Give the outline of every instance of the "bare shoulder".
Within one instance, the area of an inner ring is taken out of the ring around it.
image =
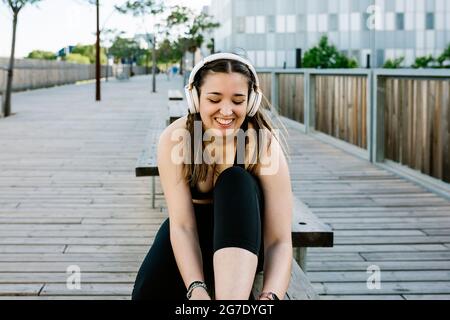
[[[173,147],[175,145],[179,142],[179,136],[184,133],[186,133],[186,125],[187,115],[176,120],[166,127],[161,134],[159,138],[158,150],[164,150],[167,148]]]
[[[187,116],[183,116],[172,123],[164,129],[160,136],[159,142],[161,146],[162,143],[167,144],[172,144],[172,138],[174,134],[181,130],[186,129],[186,124]],[[174,144],[177,141],[173,141]]]

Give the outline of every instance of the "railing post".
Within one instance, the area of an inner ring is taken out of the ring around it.
[[[382,76],[378,76],[375,71],[372,75],[372,104],[371,108],[372,110],[371,114],[372,118],[372,137],[371,150],[372,148],[371,157],[371,162],[383,162],[384,158],[384,121],[385,99],[384,100],[385,92],[385,85],[386,79]]]
[[[369,162],[373,162],[374,156],[373,152],[375,131],[373,128],[374,123],[373,119],[374,105],[376,102],[376,98],[374,102],[373,96],[375,91],[374,90],[374,80],[375,76],[373,71],[371,69],[367,75],[366,92],[366,103],[367,107],[366,114],[366,140]]]
[[[305,134],[309,134],[314,127],[315,121],[315,114],[314,116],[315,108],[315,82],[314,77],[309,71],[305,71],[304,74],[304,118]]]
[[[276,109],[278,113],[280,109],[279,106],[279,97],[278,93],[279,91],[279,87],[278,76],[276,72],[271,72],[271,103]]]

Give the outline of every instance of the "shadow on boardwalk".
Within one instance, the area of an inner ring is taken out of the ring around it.
[[[103,83],[102,102],[94,102],[94,84],[72,85],[13,94],[13,116],[0,121],[0,298],[14,298],[18,295],[35,299],[74,298],[93,299],[129,299],[136,272],[152,241],[159,224],[167,215],[162,198],[157,203],[162,209],[151,209],[149,179],[134,177],[134,167],[149,126],[163,126],[167,117],[167,88],[181,88],[182,78],[167,81],[164,75],[158,79],[158,94],[151,94],[151,77],[141,76],[128,81]],[[450,202],[367,162],[301,133],[293,122],[285,121],[289,128],[292,159],[290,167],[294,193],[311,207],[312,211],[335,229],[335,248],[310,249],[308,255],[308,275],[323,298],[370,298],[393,299],[450,297]],[[81,290],[68,290],[66,269],[71,265],[79,266],[82,273]],[[367,290],[367,268],[370,264],[381,267],[381,290]]]

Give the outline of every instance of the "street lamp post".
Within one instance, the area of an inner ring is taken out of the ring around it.
[[[156,33],[154,33],[153,36],[152,44],[153,48],[152,53],[152,92],[155,93],[156,91]]]
[[[99,15],[99,0],[96,0],[96,4],[97,24],[97,29],[96,50],[96,101],[100,101],[101,100],[100,83],[100,71],[101,73],[100,66],[100,36]]]

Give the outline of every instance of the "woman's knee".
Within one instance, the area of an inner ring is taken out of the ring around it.
[[[250,173],[246,170],[241,167],[234,166],[228,168],[221,172],[216,182],[214,190],[217,191],[224,191],[222,190],[230,191],[234,190],[234,187],[239,186],[250,184],[254,183],[253,179]]]
[[[261,240],[261,222],[262,204],[260,191],[258,190],[259,186],[250,173],[239,167],[230,167],[222,172],[217,180],[214,191],[214,252],[222,248],[229,247],[238,247],[246,249],[256,254],[259,252]]]
[[[226,169],[219,175],[214,188],[214,202],[228,202],[251,203],[253,199],[258,199],[261,203],[262,193],[255,177],[254,177],[246,170],[240,167],[235,166]]]

